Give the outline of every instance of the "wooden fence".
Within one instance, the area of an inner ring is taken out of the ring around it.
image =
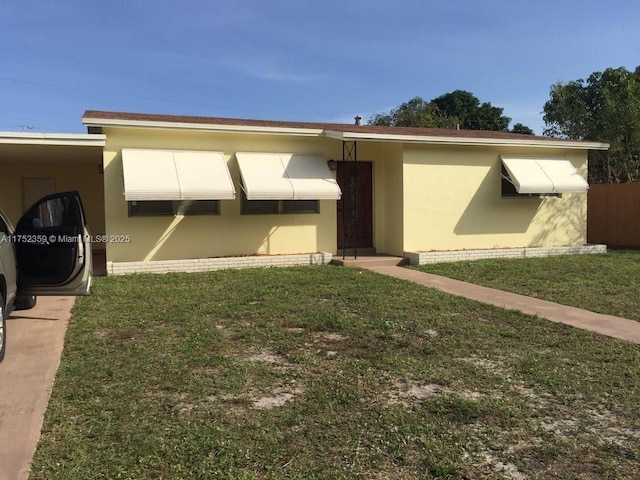
[[[601,243],[613,246],[640,247],[640,183],[627,183],[623,184],[591,184],[588,191],[588,202],[587,239],[588,243]]]

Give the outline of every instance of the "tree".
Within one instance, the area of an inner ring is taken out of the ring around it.
[[[511,133],[516,133],[523,134],[532,135],[535,133],[532,129],[521,123],[516,123],[511,130]]]
[[[470,92],[456,90],[436,98],[428,102],[420,97],[415,97],[387,113],[374,115],[367,122],[372,125],[421,127],[480,130],[508,131],[508,126],[511,119],[503,115],[503,109],[492,106],[489,102],[482,103]],[[515,133],[534,133],[527,127],[518,123],[524,131]]]
[[[443,128],[455,128],[457,119],[448,119],[443,116],[437,106],[430,102],[427,102],[420,97],[415,97],[410,100],[393,109],[387,114],[377,114],[370,118],[368,123],[372,125],[403,127],[420,127]]]
[[[586,80],[580,79],[566,83],[559,82],[551,86],[550,97],[544,106],[545,135],[575,139],[580,139],[610,143],[610,149],[605,152],[590,152],[589,179],[591,183],[617,183],[635,181],[640,181],[640,67],[634,73],[622,68],[608,68],[603,72],[594,72]]]
[[[456,90],[431,100],[440,110],[445,117],[451,118],[455,117],[460,119],[460,129],[478,130],[507,131],[511,119],[503,115],[503,109],[498,107],[493,106],[487,102],[481,104],[478,98],[469,92],[461,90]]]

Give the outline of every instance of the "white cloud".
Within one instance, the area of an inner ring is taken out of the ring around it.
[[[246,76],[263,80],[275,82],[290,83],[311,83],[330,80],[327,74],[321,74],[307,73],[303,71],[294,71],[282,66],[276,61],[264,59],[245,58],[241,60],[219,60],[220,65],[224,68],[231,70]]]

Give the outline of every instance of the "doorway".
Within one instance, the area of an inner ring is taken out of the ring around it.
[[[343,162],[336,162],[336,179],[342,192],[341,200],[337,201],[337,249],[349,252],[353,249],[373,249],[373,213],[372,190],[372,162]]]

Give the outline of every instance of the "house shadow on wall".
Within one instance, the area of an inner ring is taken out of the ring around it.
[[[572,245],[582,245],[587,243],[587,206],[585,194],[576,193],[571,195],[570,199],[565,197],[562,201],[555,199],[548,199],[547,202],[555,202],[551,205],[555,210],[553,214],[549,216],[540,224],[536,225],[536,233],[532,240],[533,244],[541,246],[552,244],[557,245],[563,243],[559,246]],[[557,237],[565,238],[570,232],[574,232],[568,242],[566,241],[560,242]]]
[[[495,166],[490,168],[454,228],[454,234],[461,235],[522,234],[529,229],[542,203],[540,198],[501,198],[501,180],[499,168]]]
[[[533,234],[525,246],[554,246],[581,245],[586,242],[586,199],[580,194],[568,194],[563,198],[515,197],[501,197],[501,178],[495,167],[488,172],[454,229],[455,235],[524,234],[532,228]],[[537,216],[543,204],[548,212],[541,216]]]
[[[208,258],[232,256],[266,255],[282,253],[273,245],[273,237],[278,236],[282,237],[282,228],[295,227],[315,228],[314,238],[319,238],[318,226],[311,221],[305,224],[288,219],[286,215],[260,215],[258,221],[250,221],[250,215],[246,215],[227,220],[222,228],[215,225],[220,222],[218,216],[185,217],[178,219],[173,218],[165,223],[155,222],[152,228],[157,230],[157,239],[146,259],[148,261],[184,258]],[[236,238],[234,242],[222,241],[217,237],[227,237],[231,235]],[[317,253],[311,252],[299,251],[286,253]],[[278,243],[282,243],[281,237]]]

